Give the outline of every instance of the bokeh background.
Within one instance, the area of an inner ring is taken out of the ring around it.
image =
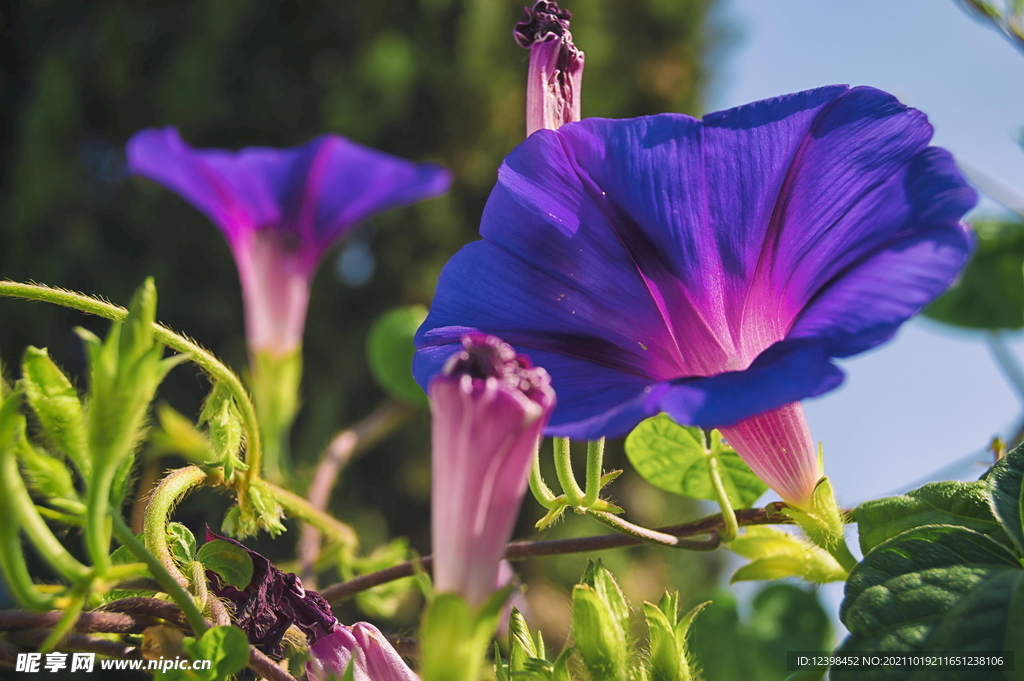
[[[336,430],[369,414],[385,397],[365,368],[365,337],[374,318],[395,305],[430,303],[437,274],[457,248],[476,237],[477,221],[502,157],[524,138],[524,84],[528,55],[510,37],[524,0],[197,0],[192,2],[0,0],[0,278],[41,282],[100,295],[122,304],[147,274],[156,278],[162,321],[194,337],[241,371],[246,363],[241,304],[234,266],[223,237],[203,216],[165,189],[125,174],[123,144],[139,128],[174,124],[195,147],[292,146],[329,131],[406,158],[437,161],[453,170],[456,180],[450,195],[375,218],[363,225],[324,262],[314,285],[305,344],[304,406],[293,437],[297,491],[304,491],[317,458]],[[936,139],[973,167],[1020,187],[1024,161],[1012,138],[1024,120],[1024,61],[1009,43],[965,15],[952,0],[865,0],[854,4],[796,0],[566,0],[576,44],[586,52],[583,116],[625,117],[671,111],[695,115],[781,93],[837,82],[875,85],[926,111],[938,129]],[[978,334],[953,334],[930,322],[912,322],[893,344],[845,364],[852,379],[836,393],[807,405],[840,495],[849,503],[899,490],[942,471],[970,477],[990,436],[1012,429],[1020,408]],[[330,510],[358,527],[368,547],[405,535],[416,550],[428,552],[429,470],[428,417],[422,412],[343,471]],[[666,584],[682,590],[686,602],[705,600],[722,578],[724,557],[637,548],[605,555],[632,600],[655,600]],[[84,359],[74,325],[104,331],[105,323],[53,307],[0,299],[0,353],[12,378],[25,345],[44,346],[71,374],[81,376]],[[533,621],[556,647],[568,624],[567,589],[581,574],[586,556],[539,560],[523,566]],[[653,525],[683,522],[702,513],[694,503],[669,498],[630,473],[619,445],[611,443],[610,463],[628,471],[610,490],[636,521]],[[761,609],[740,603],[746,635],[777,644],[783,614],[805,617],[791,631],[828,631],[809,605],[769,617],[771,597]],[[166,383],[161,398],[185,414],[195,415],[208,385],[190,369],[177,369]],[[218,520],[228,501],[204,492],[180,511],[193,530]],[[739,667],[727,671],[729,651],[715,652],[710,633],[704,640],[710,679],[755,678]],[[253,545],[283,562],[294,558],[294,531],[274,540],[260,538]],[[722,631],[735,629],[736,609],[726,603],[706,618]],[[527,499],[518,536],[530,538],[541,508]],[[391,617],[389,627],[398,632],[414,627],[415,603]],[[550,536],[602,531],[577,519],[558,526]],[[1004,209],[988,201],[981,210],[996,214]],[[361,615],[350,603],[340,613]]]

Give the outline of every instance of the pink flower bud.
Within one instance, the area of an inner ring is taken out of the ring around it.
[[[428,385],[432,416],[432,522],[434,583],[439,592],[456,592],[474,606],[482,604],[494,590],[505,546],[511,536],[527,486],[529,470],[542,433],[556,401],[546,370],[532,367],[531,361],[494,336],[471,334],[463,337],[462,350],[451,356],[441,373]]]
[[[341,678],[351,662],[355,681],[419,681],[419,677],[412,671],[382,633],[371,624],[361,622],[349,627],[341,625],[332,633],[320,639],[310,647],[310,660],[306,666],[307,677],[312,681],[328,681]]]

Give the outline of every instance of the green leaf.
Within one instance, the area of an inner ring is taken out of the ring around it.
[[[716,457],[727,496],[734,508],[748,508],[767,490],[767,486],[755,475],[732,448],[722,444],[717,431],[711,432],[711,447],[707,445],[704,433],[698,428],[679,425],[664,413],[641,422],[630,434],[625,441],[626,454],[637,472],[649,482],[662,490],[692,498],[715,501],[716,497],[707,462],[710,457]]]
[[[1005,539],[1005,534],[989,506],[988,484],[984,481],[967,482],[945,481],[930,483],[900,496],[890,497],[864,502],[854,510],[854,518],[857,522],[861,549],[865,555],[875,547],[907,530],[924,525],[952,525],[965,527],[990,536],[999,541]]]
[[[167,404],[159,404],[156,409],[156,414],[160,427],[150,435],[150,444],[155,450],[155,454],[175,453],[192,462],[206,465],[217,461],[217,457],[208,438],[196,428],[192,421]]]
[[[183,524],[176,522],[169,522],[167,526],[167,539],[172,556],[177,560],[180,565],[187,565],[196,560],[196,551],[197,543],[195,538],[191,531]]]
[[[236,545],[221,539],[217,539],[207,542],[199,549],[197,558],[206,568],[215,571],[223,581],[240,589],[245,589],[251,581],[254,567],[251,558],[245,550]]]
[[[236,626],[216,626],[207,630],[198,641],[184,641],[183,645],[192,660],[208,660],[212,662],[211,669],[203,672],[194,672],[204,681],[223,681],[245,668],[249,660],[249,642],[244,632]]]
[[[924,315],[944,323],[962,327],[982,329],[1019,329],[1024,327],[1024,275],[1021,270],[1024,265],[1024,223],[998,220],[979,220],[973,224],[976,236],[976,248],[971,260],[959,279],[948,291],[925,310]]]
[[[797,536],[775,528],[764,526],[750,526],[740,536],[728,545],[729,549],[753,562],[738,569],[730,581],[774,580],[789,577],[799,577],[809,582],[818,584],[845,580],[847,573],[835,558],[822,549]]]
[[[1020,642],[1019,614],[1012,611],[1024,604],[1024,570],[1010,551],[987,536],[961,526],[935,525],[911,529],[875,547],[850,574],[839,616],[851,633],[839,649],[883,654],[956,651],[986,653],[1011,649],[1007,646]],[[837,668],[830,671],[832,681],[897,681],[926,678],[912,671]],[[955,677],[984,679],[1000,677],[988,675]]]
[[[984,478],[991,500],[991,510],[999,519],[1018,551],[1024,552],[1024,534],[1022,504],[1024,504],[1024,489],[1021,484],[1024,477],[1024,447],[1019,447],[998,461]]]
[[[21,386],[47,437],[59,451],[68,456],[75,464],[82,476],[88,478],[91,470],[91,457],[89,452],[87,427],[83,408],[78,394],[68,378],[52,360],[45,349],[28,347],[23,357]]]
[[[367,358],[371,373],[379,385],[394,398],[409,404],[423,406],[427,404],[426,395],[412,377],[412,361],[415,350],[413,339],[416,331],[427,316],[427,308],[417,305],[393,308],[383,313],[372,325],[367,340]]]

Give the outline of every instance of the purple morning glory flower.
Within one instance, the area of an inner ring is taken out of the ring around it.
[[[463,247],[442,271],[432,310],[418,333],[414,374],[426,386],[467,332],[495,333],[548,370],[560,399],[546,433],[582,439],[623,435],[648,416],[664,411],[681,423],[720,428],[752,468],[787,501],[804,503],[820,473],[802,409],[796,401],[836,388],[844,374],[831,362],[879,345],[951,284],[967,260],[973,239],[959,219],[977,200],[946,151],[928,145],[933,132],[924,115],[875,88],[832,86],[771,99],[695,119],[674,113],[628,120],[589,119],[532,135],[506,158],[481,220],[481,240]]]
[[[511,536],[528,483],[529,470],[543,430],[556,402],[546,370],[533,367],[530,361],[496,337],[475,333],[460,338],[461,348],[451,352],[441,373],[430,382],[428,389],[432,418],[432,532],[434,585],[438,591],[458,593],[474,607],[483,604],[495,590],[506,544]]]
[[[570,11],[559,8],[556,0],[537,0],[533,6],[524,8],[524,18],[515,25],[513,35],[519,45],[531,51],[526,93],[527,136],[540,129],[556,129],[568,122],[580,120],[580,100],[585,54],[574,45],[569,28]]]
[[[332,633],[310,646],[310,660],[306,666],[307,676],[312,681],[329,681],[342,678],[348,666],[352,663],[355,681],[419,681],[419,677],[412,671],[382,633],[371,624],[362,622],[349,627],[341,625]]]
[[[450,172],[433,164],[418,164],[363,146],[338,135],[323,135],[299,147],[284,149],[249,147],[236,152],[219,149],[194,149],[182,140],[176,127],[140,130],[127,144],[129,170],[170,188],[210,218],[224,232],[234,255],[242,285],[249,349],[284,355],[300,347],[312,276],[323,254],[357,223],[376,213],[446,193],[451,183]]]
[[[210,570],[206,572],[212,591],[233,609],[235,622],[248,636],[250,643],[273,658],[280,659],[283,653],[282,639],[289,626],[294,623],[307,637],[311,646],[334,631],[339,625],[331,610],[329,603],[316,591],[304,589],[296,574],[283,572],[262,555],[227,537],[220,536],[207,529],[206,541],[217,539],[226,541],[244,549],[253,561],[253,574],[249,584],[242,590],[221,581],[217,573]]]

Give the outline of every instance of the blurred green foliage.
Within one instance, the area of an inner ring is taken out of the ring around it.
[[[37,281],[104,296],[123,305],[144,277],[152,275],[161,293],[160,320],[196,339],[241,371],[246,362],[240,294],[229,250],[218,230],[177,196],[145,180],[125,178],[123,144],[139,128],[173,124],[197,147],[292,146],[329,131],[413,160],[435,160],[454,170],[456,181],[450,195],[379,217],[359,229],[323,265],[315,282],[307,327],[303,404],[292,444],[300,472],[309,470],[335,430],[369,413],[384,396],[369,374],[364,355],[367,331],[378,314],[399,304],[429,304],[437,275],[449,256],[476,236],[477,221],[501,160],[524,137],[524,88],[528,56],[510,37],[525,0],[203,0],[169,3],[152,0],[0,0],[0,278]],[[708,14],[717,0],[566,0],[576,44],[586,53],[582,115],[625,117],[669,111],[701,114],[706,55],[721,33]],[[427,416],[422,415],[344,471],[331,511],[356,525],[369,548],[391,536],[408,535],[414,548],[427,552],[429,478]],[[0,299],[0,358],[17,358],[28,344],[49,348],[54,359],[81,382],[85,361],[73,325],[105,331],[106,323],[52,307]],[[173,371],[161,395],[177,409],[194,418],[207,385],[189,369]],[[179,511],[190,525],[219,512],[214,494]],[[609,467],[622,461],[621,447],[609,447]],[[537,510],[528,499],[524,518]]]

